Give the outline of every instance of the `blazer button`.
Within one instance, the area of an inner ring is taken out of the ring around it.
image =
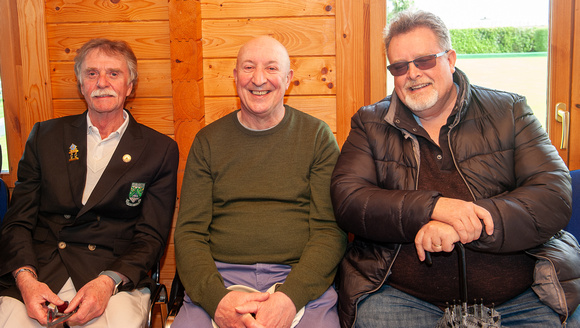
[[[64,218],[68,220],[69,219],[71,218],[71,215],[67,214],[66,215],[65,213]]]
[[[92,244],[90,244],[89,243],[88,248],[90,251],[94,251],[96,249],[96,245]]]
[[[62,241],[58,243],[59,250],[60,249],[65,249],[67,245],[66,244],[66,243]]]

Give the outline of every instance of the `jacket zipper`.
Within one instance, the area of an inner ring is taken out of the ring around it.
[[[383,286],[387,279],[390,274],[390,273],[392,266],[398,255],[402,244],[398,244],[395,254],[387,271],[387,272],[382,281],[378,286],[378,287],[365,293],[364,295],[368,295],[373,293],[380,289]],[[356,302],[354,305],[354,319],[351,328],[354,328],[357,319],[358,305],[361,300],[362,296],[358,297]]]
[[[454,164],[459,174],[471,195],[474,201],[476,201],[477,200],[471,188],[465,179],[465,178],[456,161],[455,155],[451,143],[451,133],[454,128],[455,128],[456,124],[452,126],[451,126],[447,134],[448,140],[448,144],[449,148],[453,161]],[[562,327],[566,327],[567,325],[566,321],[567,321],[569,314],[566,306],[566,314],[565,318],[562,322]],[[555,266],[554,265],[552,261],[548,258],[540,256],[538,256],[550,262],[553,268]],[[532,255],[525,251],[525,253],[532,256]]]
[[[387,279],[390,275],[391,269],[400,251],[402,245],[398,244],[395,254],[383,279],[381,283],[378,287],[363,294],[363,296],[371,294],[377,291],[383,286]],[[362,296],[358,297],[356,302],[354,305],[354,319],[351,328],[354,328],[357,319],[358,305],[361,300]],[[415,191],[418,187],[420,159],[415,156],[417,163],[417,179],[415,179]],[[411,140],[413,148],[415,148],[415,136],[407,132],[408,136]],[[415,149],[413,149],[413,153],[416,154]]]
[[[448,145],[449,149],[454,165],[467,188],[470,194],[474,201],[476,201],[477,200],[471,188],[467,182],[465,178],[456,161],[455,155],[451,143],[451,132],[452,132],[456,125],[452,125],[454,126],[451,126],[447,134],[448,140]]]

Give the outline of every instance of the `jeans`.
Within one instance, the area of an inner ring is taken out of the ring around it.
[[[433,304],[421,300],[385,284],[379,290],[360,301],[357,307],[357,313],[355,327],[360,328],[434,328],[445,312]],[[562,326],[559,315],[550,308],[541,302],[531,288],[507,302],[495,307],[495,310],[501,314],[501,321],[502,327],[556,328]],[[580,328],[580,310],[569,317],[566,328]]]

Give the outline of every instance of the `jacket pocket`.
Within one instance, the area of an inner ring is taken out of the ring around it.
[[[532,287],[542,302],[549,306],[565,320],[572,314],[580,303],[580,247],[575,237],[566,231],[562,230],[544,244],[527,251],[527,253],[533,256],[537,259],[534,275],[534,283]]]

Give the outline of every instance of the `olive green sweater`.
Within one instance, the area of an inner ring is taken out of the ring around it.
[[[179,212],[175,235],[175,246],[177,266],[181,279],[190,298],[202,307],[213,317],[219,301],[228,293],[213,261],[240,264],[268,263],[292,265],[292,269],[285,282],[278,290],[288,295],[298,310],[308,302],[317,298],[331,285],[339,262],[345,250],[346,235],[336,224],[330,198],[330,178],[340,150],[333,135],[326,123],[286,105],[285,117],[277,126],[269,130],[255,131],[244,128],[238,121],[236,111],[203,128],[196,136],[189,153],[182,187]]]

